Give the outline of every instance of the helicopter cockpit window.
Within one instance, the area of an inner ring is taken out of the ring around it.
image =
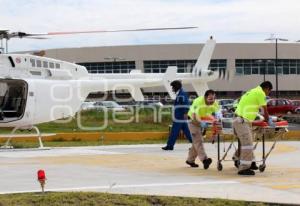
[[[35,59],[30,59],[31,65],[33,67],[35,67],[36,66],[35,61]]]
[[[54,63],[52,62],[50,62],[49,65],[50,68],[54,68]]]
[[[42,66],[41,61],[42,60],[37,60],[36,62],[36,66],[39,67],[41,67]]]
[[[44,61],[43,62],[43,66],[44,68],[48,68],[48,62]]]
[[[60,68],[60,64],[56,63],[55,66],[58,70]]]

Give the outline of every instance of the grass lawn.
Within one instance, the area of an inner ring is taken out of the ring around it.
[[[98,131],[109,132],[121,132],[125,131],[128,132],[151,131],[168,131],[168,127],[172,122],[170,109],[163,112],[165,114],[160,116],[151,109],[147,108],[145,109],[141,109],[135,114],[128,112],[109,112],[106,114],[102,111],[93,110],[89,111],[84,111],[77,114],[72,118],[51,122],[41,124],[37,125],[42,133],[50,133],[73,132],[75,131],[80,132]],[[0,133],[9,133],[12,129],[1,129]],[[106,127],[99,129],[98,128],[104,125],[108,125]],[[95,128],[95,130],[89,129],[84,129],[88,127],[91,128]]]
[[[84,192],[73,192],[51,193],[53,192],[43,194],[37,193],[15,194],[4,195],[0,195],[0,206],[8,206],[12,205],[25,206],[67,206],[71,205],[90,206],[96,205],[107,206],[112,206],[116,205],[121,206],[163,206],[192,206],[196,205],[207,206],[253,206],[276,205],[280,204],[274,204],[260,203],[240,201],[224,200],[218,199],[207,199],[193,198],[177,197],[155,196],[132,195],[112,194],[106,193]]]
[[[157,116],[159,115],[152,110],[154,109],[144,108],[146,109],[141,109],[137,112],[139,115],[127,112],[116,112],[118,113],[108,112],[107,115],[102,111],[93,110],[89,111],[84,111],[78,114],[69,121],[63,120],[65,122],[49,122],[38,125],[38,127],[42,133],[85,132],[149,132],[153,131],[158,132],[165,132],[169,130],[169,126],[172,122],[170,110],[163,111],[165,115]],[[72,141],[63,141],[59,139],[55,139],[52,141],[44,142],[44,146],[49,147],[85,146],[115,145],[128,144],[139,144],[166,143],[166,138],[159,140],[155,139],[136,141],[114,141],[108,140],[90,141],[86,141],[79,139],[75,139]],[[38,147],[37,141],[31,142],[20,142],[13,139],[11,144],[16,148],[34,148]],[[107,121],[107,127],[101,130],[86,130],[80,127],[80,125],[87,127],[98,127],[104,124],[105,118]],[[1,128],[0,133],[10,133],[12,129],[5,129]],[[295,138],[283,139],[284,140],[299,140],[296,137]],[[27,134],[32,132],[25,131],[21,134]],[[210,141],[210,139],[205,139],[205,141]],[[4,139],[1,144],[0,145],[4,144]],[[182,142],[186,142],[185,140],[181,140]],[[19,130],[17,133],[21,133]]]

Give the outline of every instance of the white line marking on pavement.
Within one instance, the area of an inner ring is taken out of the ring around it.
[[[177,186],[196,185],[209,185],[228,184],[236,184],[240,182],[232,181],[205,181],[203,182],[192,182],[172,183],[162,183],[142,184],[123,185],[119,185],[115,184],[104,186],[96,186],[78,187],[62,188],[58,188],[46,189],[46,191],[56,192],[69,191],[73,191],[78,190],[76,191],[89,190],[93,190],[100,189],[98,190],[105,189],[115,189],[130,188],[134,188],[153,187],[162,187]],[[27,193],[40,192],[40,190],[26,190],[22,191],[8,191],[0,192],[0,194],[22,193]]]

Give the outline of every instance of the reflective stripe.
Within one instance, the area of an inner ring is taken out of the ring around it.
[[[241,146],[241,149],[244,150],[248,150],[253,149],[253,148],[252,144],[251,146]]]
[[[240,160],[240,164],[243,165],[249,165],[253,162],[251,161],[250,161]]]

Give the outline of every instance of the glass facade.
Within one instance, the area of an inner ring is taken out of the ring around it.
[[[260,75],[267,74],[275,74],[275,60],[273,59],[236,59],[235,64],[236,70],[236,74],[239,75],[253,75],[262,74]],[[278,74],[289,75],[300,74],[300,60],[292,59],[278,59],[278,64],[277,71],[278,69]]]
[[[132,70],[135,69],[135,61],[119,61],[117,62],[101,62],[83,63],[78,63],[78,64],[86,67],[89,73],[128,73]]]
[[[178,68],[178,73],[182,73],[191,72],[194,65],[195,65],[196,61],[197,60],[152,60],[148,61],[144,61],[144,72],[147,73],[164,73],[166,70],[168,66],[177,66]],[[210,61],[209,70],[211,70],[215,71],[220,69],[225,70],[227,66],[227,62],[226,59],[215,59]]]

